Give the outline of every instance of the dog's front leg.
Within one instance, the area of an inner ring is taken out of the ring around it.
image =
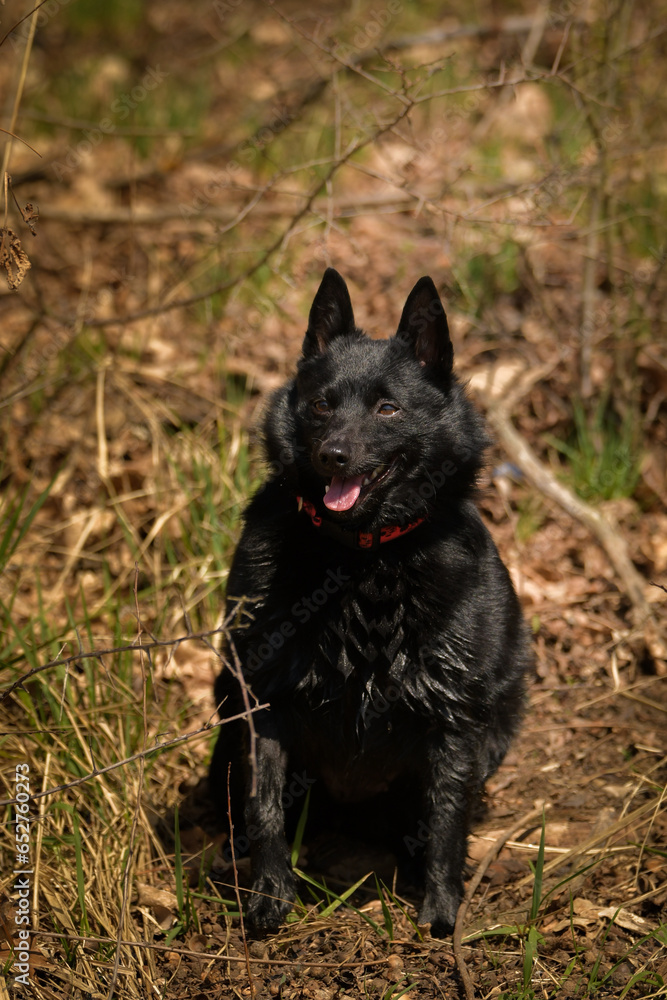
[[[247,909],[248,923],[257,931],[276,931],[291,907],[295,891],[295,881],[291,866],[290,852],[285,835],[282,798],[287,764],[287,752],[275,736],[258,735],[256,743],[256,794],[247,796],[245,813],[247,834],[251,842],[252,892]]]
[[[454,749],[449,741],[447,746],[432,748],[429,757],[428,776],[425,789],[426,820],[428,831],[424,872],[425,894],[419,917],[419,924],[431,923],[431,934],[435,937],[443,937],[452,932],[463,893],[463,876],[466,859],[469,807],[477,786],[476,779],[467,766],[470,751],[463,746]],[[457,762],[466,764],[457,768]]]

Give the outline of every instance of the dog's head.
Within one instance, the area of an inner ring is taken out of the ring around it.
[[[444,309],[432,279],[422,276],[408,296],[396,334],[388,340],[372,340],[356,327],[348,289],[338,271],[328,268],[312,304],[296,378],[276,394],[265,423],[267,450],[274,472],[291,478],[295,491],[307,499],[326,517],[343,523],[375,525],[388,517],[402,521],[412,516],[428,516],[436,503],[460,497],[472,488],[487,441],[479,418],[452,371],[453,351]]]

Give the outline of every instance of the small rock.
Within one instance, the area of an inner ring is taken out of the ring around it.
[[[248,948],[249,953],[253,958],[265,960],[268,958],[268,949],[265,942],[258,940],[254,940],[249,943]]]

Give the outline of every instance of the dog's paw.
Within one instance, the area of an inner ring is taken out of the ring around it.
[[[433,895],[426,896],[418,915],[418,926],[430,925],[430,932],[432,937],[441,938],[445,937],[453,932],[460,903],[460,894],[448,894],[437,897]]]
[[[253,886],[253,892],[248,903],[246,911],[246,919],[250,929],[257,934],[273,933],[277,931],[292,907],[295,893],[293,879],[283,880],[278,885],[272,881],[265,879],[257,881]]]

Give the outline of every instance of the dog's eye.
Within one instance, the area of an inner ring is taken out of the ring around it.
[[[378,410],[378,414],[385,416],[391,416],[398,412],[399,408],[398,406],[390,402],[384,402],[379,405]]]
[[[319,414],[324,414],[329,412],[330,408],[329,404],[326,399],[316,399],[311,404],[314,411]]]

